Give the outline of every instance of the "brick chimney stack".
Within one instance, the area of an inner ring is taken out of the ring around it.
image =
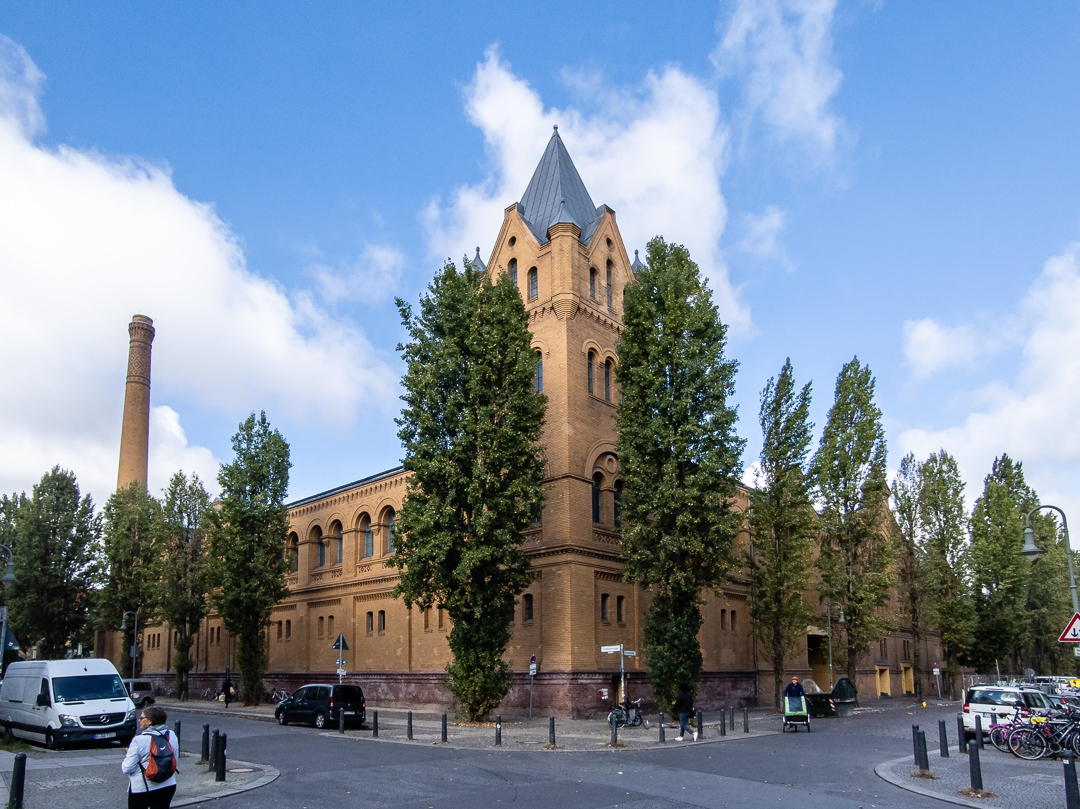
[[[117,489],[122,488],[137,480],[145,485],[147,481],[150,402],[151,347],[155,334],[151,318],[136,314],[129,325],[130,339],[126,389],[123,416]]]

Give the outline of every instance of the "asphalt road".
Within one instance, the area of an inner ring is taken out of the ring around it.
[[[863,807],[941,807],[945,804],[895,788],[873,774],[876,763],[911,754],[911,724],[916,721],[936,740],[938,718],[945,718],[954,735],[957,704],[923,709],[901,701],[882,701],[874,710],[845,720],[814,720],[813,731],[694,744],[672,742],[652,750],[590,752],[466,750],[415,742],[341,738],[304,727],[279,727],[269,723],[229,717],[185,714],[185,728],[208,722],[228,733],[230,757],[270,764],[281,770],[281,777],[268,786],[219,801],[222,807],[321,809],[364,806],[409,809],[472,809],[513,804],[546,809],[594,809],[604,807],[797,807],[801,809]]]

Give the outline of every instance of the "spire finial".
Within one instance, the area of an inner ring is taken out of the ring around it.
[[[638,258],[639,252],[639,250],[637,249],[635,249],[635,258]]]
[[[558,126],[556,123],[553,127],[554,131],[557,132],[558,130]]]

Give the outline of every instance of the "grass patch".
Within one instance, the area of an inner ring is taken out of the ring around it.
[[[929,780],[939,780],[937,776],[932,775],[931,770],[918,769],[912,772],[912,778],[919,778]]]
[[[33,751],[35,748],[26,742],[13,736],[10,731],[5,730],[0,736],[0,750],[13,753],[23,752],[26,753]]]
[[[960,790],[958,794],[968,797],[977,798],[994,798],[998,797],[996,794],[984,789],[978,790],[972,789],[970,786],[962,790]]]

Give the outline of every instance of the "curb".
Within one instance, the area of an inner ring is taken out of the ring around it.
[[[966,799],[959,795],[941,793],[912,784],[909,778],[897,776],[893,771],[894,767],[900,764],[906,764],[914,770],[914,756],[909,756],[883,762],[877,765],[874,770],[875,774],[883,780],[906,791],[958,806],[973,807],[977,809],[985,809],[989,804]]]
[[[232,760],[228,763],[237,766],[248,766],[262,769],[264,773],[262,777],[254,781],[239,787],[225,787],[220,790],[202,795],[172,801],[171,806],[177,807],[186,806],[217,799],[256,789],[272,782],[278,778],[280,773],[277,769],[271,766],[236,760]]]

